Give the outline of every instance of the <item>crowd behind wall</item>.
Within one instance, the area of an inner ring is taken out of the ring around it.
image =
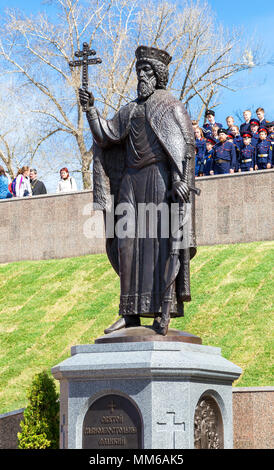
[[[9,199],[13,197],[17,197],[36,196],[42,194],[47,194],[47,190],[44,183],[38,179],[37,169],[24,166],[19,169],[16,177],[13,181],[2,166],[0,166],[0,199]],[[56,191],[57,193],[77,191],[77,186],[74,177],[70,176],[68,169],[65,167],[60,170],[60,179],[58,183]]]
[[[205,114],[205,124],[200,128],[197,121],[192,121],[195,140],[195,177],[248,171],[265,170],[274,167],[274,121],[266,121],[264,108],[257,108],[256,113],[256,118],[252,118],[251,110],[244,110],[243,115],[243,121],[240,127],[235,125],[233,116],[227,116],[226,121],[226,127],[215,120],[215,111],[207,110]],[[16,177],[13,181],[3,167],[0,165],[0,199],[8,199],[14,197],[34,196],[47,193],[44,183],[38,179],[37,169],[26,166],[19,169]],[[75,180],[69,173],[68,169],[65,167],[60,170],[60,179],[56,188],[56,193],[77,191],[77,186]]]
[[[192,121],[195,137],[196,149],[195,176],[202,176],[259,170],[266,170],[273,167],[274,161],[274,122],[265,120],[265,113],[263,108],[256,109],[256,118],[252,118],[252,114],[250,110],[243,111],[243,121],[239,128],[236,124],[235,126],[233,115],[226,118],[226,127],[221,123],[215,121],[215,112],[209,109],[205,115],[205,123],[203,127],[199,127],[197,121]]]

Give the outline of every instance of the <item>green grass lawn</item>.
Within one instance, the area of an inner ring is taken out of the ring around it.
[[[93,343],[95,339],[103,334],[104,328],[118,318],[119,292],[119,279],[111,267],[106,255],[92,255],[78,258],[31,262],[22,262],[0,265],[0,414],[26,406],[26,391],[35,373],[50,369],[69,356],[71,345]],[[185,317],[171,321],[171,326],[200,336],[204,345],[221,347],[223,356],[241,367],[244,374],[233,384],[239,386],[273,386],[272,352],[273,346],[273,250],[274,242],[257,242],[246,244],[200,247],[191,265],[192,293],[192,302],[185,305]],[[151,320],[142,323],[150,324]]]

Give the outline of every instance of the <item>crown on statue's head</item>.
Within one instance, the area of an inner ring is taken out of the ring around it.
[[[172,58],[166,51],[151,47],[149,47],[141,45],[137,48],[135,54],[138,62],[139,61],[144,61],[152,59],[155,60],[162,62],[164,65],[168,66]]]

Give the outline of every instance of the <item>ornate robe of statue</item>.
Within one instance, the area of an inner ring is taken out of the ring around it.
[[[194,186],[194,168],[195,164],[194,137],[190,119],[182,103],[165,90],[157,88],[146,101],[134,101],[124,106],[109,120],[102,119],[95,107],[87,115],[94,139],[94,167],[93,171],[94,189],[94,203],[100,204],[101,208],[105,210],[108,193],[114,195],[115,208],[122,203],[126,203],[127,211],[127,220],[135,231],[133,236],[120,238],[116,236],[107,239],[106,246],[108,256],[113,267],[120,277],[120,315],[135,315],[152,317],[161,316],[163,296],[166,287],[164,283],[164,274],[167,262],[173,250],[173,240],[171,236],[162,237],[160,216],[155,237],[149,236],[149,227],[146,228],[145,236],[140,237],[138,226],[139,204],[153,204],[157,206],[165,204],[170,208],[172,201],[170,195],[172,183],[178,179],[187,171],[188,184]],[[180,267],[175,280],[171,302],[170,317],[183,316],[183,301],[190,301],[189,264],[190,260],[196,253],[194,212],[194,195],[190,194],[191,215],[183,226],[182,237],[189,242],[179,252]],[[118,223],[123,214],[118,214],[115,219]],[[181,204],[181,211],[185,210],[186,204]]]

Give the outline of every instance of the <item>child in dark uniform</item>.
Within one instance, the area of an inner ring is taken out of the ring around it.
[[[205,114],[205,119],[209,120],[208,121],[208,123],[205,123],[203,127],[203,131],[206,138],[212,135],[213,133],[213,128],[216,124],[219,128],[222,128],[223,127],[221,123],[216,123],[215,120],[215,112],[212,110],[207,110]]]
[[[242,137],[239,131],[239,127],[235,125],[231,128],[230,132],[233,136],[234,137],[233,140],[234,143],[240,151],[241,147],[242,149],[243,144]]]
[[[212,170],[213,164],[213,149],[216,143],[216,140],[211,136],[212,137],[208,137],[206,141],[206,151],[205,156],[203,161],[203,165],[201,169],[202,170],[202,174],[203,176],[207,176],[210,175],[210,171]]]
[[[195,176],[201,176],[202,172],[202,169],[201,169],[203,162],[206,150],[206,141],[203,135],[203,132],[201,128],[197,127],[196,127],[194,131],[195,137],[195,145],[197,150],[195,160]]]
[[[256,150],[256,156],[255,169],[259,169],[259,170],[272,168],[271,167],[272,161],[272,152],[271,143],[267,138],[268,133],[266,129],[266,128],[263,127],[259,129],[259,139]]]
[[[251,116],[252,114],[250,110],[245,110],[244,112],[243,110],[243,115],[245,122],[243,122],[240,126],[240,133],[241,135],[245,132],[247,131],[250,132],[250,124]]]
[[[253,145],[256,149],[259,139],[258,129],[260,128],[259,121],[255,119],[252,119],[250,122],[250,130],[252,134],[252,138],[251,145]]]
[[[266,121],[265,116],[265,112],[263,108],[261,107],[260,107],[256,109],[257,119],[258,117],[259,125],[260,127],[264,127],[266,126],[268,121]]]
[[[239,172],[252,171],[254,170],[255,162],[255,151],[256,151],[255,147],[251,145],[252,133],[250,132],[245,132],[242,134],[243,142],[243,146],[240,150],[239,161]]]
[[[230,131],[227,136],[227,141],[231,142],[235,147],[236,157],[236,161],[235,172],[237,172],[239,168],[239,160],[240,156],[239,155],[240,149],[242,146],[242,139],[240,135],[238,134],[239,130],[238,126],[232,126],[231,130]]]
[[[271,144],[272,158],[272,166],[274,166],[274,121],[267,123],[268,134],[267,139],[268,140],[269,140]]]

